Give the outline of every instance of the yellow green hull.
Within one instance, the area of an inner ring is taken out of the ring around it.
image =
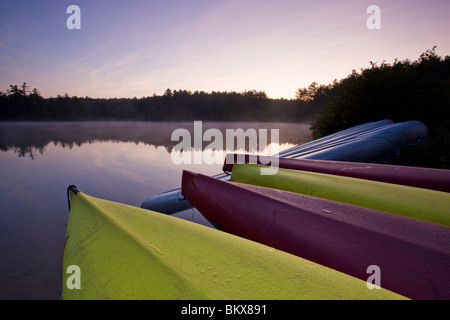
[[[139,208],[91,197],[81,192],[71,192],[71,206],[66,235],[63,264],[63,299],[270,299],[406,299],[400,295],[384,289],[369,289],[366,282],[298,257],[252,241],[174,217]],[[79,273],[72,272],[70,266],[77,266]],[[75,282],[79,287],[73,288]]]

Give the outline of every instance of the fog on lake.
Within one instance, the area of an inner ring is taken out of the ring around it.
[[[59,299],[61,294],[62,264],[63,249],[68,211],[66,188],[72,184],[89,195],[139,207],[146,198],[180,187],[182,169],[213,175],[221,172],[221,164],[174,164],[171,160],[171,153],[178,141],[171,141],[171,134],[175,129],[184,128],[193,134],[193,122],[79,122],[55,123],[51,122],[21,123],[0,123],[0,253],[2,260],[0,267],[0,299]],[[308,123],[244,123],[210,122],[202,124],[204,129],[216,128],[225,134],[225,129],[279,129],[279,151],[312,140]],[[200,223],[207,224],[201,214],[188,213],[181,217]],[[205,142],[203,148],[209,143]]]

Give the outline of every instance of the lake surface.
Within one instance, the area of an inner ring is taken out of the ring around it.
[[[185,164],[177,165],[172,162],[171,153],[178,141],[171,141],[171,134],[175,129],[184,128],[193,133],[193,122],[178,123],[116,122],[73,122],[67,123],[0,123],[0,299],[61,299],[62,262],[66,223],[68,218],[67,187],[73,184],[86,194],[97,197],[140,207],[141,203],[149,197],[180,187],[182,170],[189,170],[209,175],[221,173],[221,164]],[[216,128],[223,132],[227,129],[279,129],[279,151],[312,140],[308,124],[264,123],[203,123],[203,129]],[[198,213],[184,212],[177,217],[208,225],[207,221]]]

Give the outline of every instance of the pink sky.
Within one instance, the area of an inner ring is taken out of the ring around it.
[[[25,81],[33,88],[38,88],[45,97],[61,94],[109,98],[114,97],[139,97],[163,93],[166,88],[211,91],[241,91],[254,89],[264,91],[272,98],[294,98],[298,88],[305,87],[314,81],[324,84],[346,77],[353,70],[368,67],[370,61],[391,63],[395,58],[416,60],[422,52],[436,45],[438,54],[442,56],[450,55],[450,0],[417,1],[381,0],[370,1],[360,0],[333,1],[271,0],[218,0],[114,1],[23,1],[19,7],[16,1],[2,1],[0,20],[0,91],[6,91],[10,84],[20,84]],[[367,7],[374,4],[381,8],[381,30],[370,30],[366,27]],[[81,30],[67,30],[67,6],[77,4],[81,10]]]

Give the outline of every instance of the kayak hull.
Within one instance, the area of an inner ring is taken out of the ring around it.
[[[386,163],[391,162],[392,159],[402,157],[407,146],[425,143],[428,136],[428,129],[424,123],[417,121],[409,121],[398,123],[394,123],[388,119],[376,122],[371,122],[361,125],[349,128],[282,152],[278,156],[288,158],[308,158],[347,161],[356,161]]]
[[[66,234],[63,264],[63,299],[115,299],[176,299],[180,300],[193,299],[199,300],[208,299],[405,299],[405,297],[387,290],[368,290],[365,282],[350,276],[268,246],[171,216],[89,196],[79,191],[70,191],[70,211]],[[75,275],[66,272],[76,265],[80,271],[80,289],[69,286]]]
[[[185,171],[183,175],[182,192],[199,210],[218,229],[274,247],[364,280],[368,279],[368,268],[374,265],[382,269],[381,286],[413,299],[449,299],[450,279],[446,276],[450,263],[450,228],[370,209],[294,193],[238,183],[219,181],[206,176]]]

